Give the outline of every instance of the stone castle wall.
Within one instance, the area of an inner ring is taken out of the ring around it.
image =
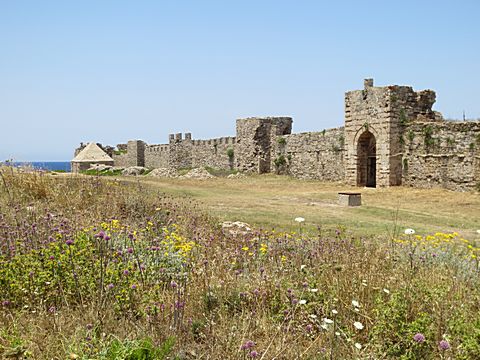
[[[192,168],[201,167],[205,166],[225,170],[233,169],[235,165],[235,155],[236,137],[222,137],[220,138],[205,140],[192,140]]]
[[[414,122],[405,129],[404,138],[404,150],[402,163],[403,171],[403,185],[428,188],[439,187],[460,191],[473,190],[480,182],[480,122],[440,121],[442,122]]]
[[[278,137],[275,145],[277,156],[277,162],[282,155],[286,162],[287,173],[298,178],[311,179],[317,179],[325,181],[340,181],[344,179],[345,172],[344,157],[344,128],[337,128],[316,132],[311,132],[287,135]]]
[[[346,154],[345,158],[346,170],[346,181],[351,185],[366,186],[368,181],[368,168],[376,168],[376,186],[389,186],[402,185],[402,166],[403,144],[401,140],[407,124],[418,119],[425,121],[436,121],[438,115],[430,109],[435,101],[435,93],[430,90],[416,92],[409,86],[399,86],[373,87],[373,79],[366,79],[364,85],[364,89],[347,92],[345,96],[345,136]],[[371,163],[369,158],[376,157],[375,165]]]
[[[190,133],[183,134],[179,133],[169,135],[169,144],[149,145],[145,146],[145,167],[152,168],[172,168],[176,169],[202,167],[210,167],[218,169],[234,169],[234,160],[236,137],[224,137],[205,140],[193,140]]]
[[[272,162],[275,157],[275,143],[278,136],[290,134],[292,129],[292,117],[264,117],[262,118],[250,118],[238,119],[236,123],[236,138],[237,142],[236,147],[237,154],[236,161],[236,168],[244,172],[267,173],[272,171]]]
[[[414,91],[412,87],[395,85],[379,87],[374,86],[372,79],[366,79],[362,90],[349,91],[345,95],[345,123],[343,127],[316,132],[292,134],[292,117],[259,117],[236,119],[236,136],[204,140],[194,140],[190,133],[170,134],[168,144],[148,145],[138,139],[117,145],[118,151],[112,154],[117,167],[144,166],[151,168],[183,168],[206,167],[255,173],[278,172],[300,178],[339,181],[358,186],[386,186],[405,185],[419,187],[442,187],[455,190],[469,190],[478,187],[480,183],[480,122],[460,122],[444,121],[441,114],[432,110],[436,95],[432,90]],[[109,152],[114,148],[105,147]]]
[[[147,145],[145,149],[145,167],[150,168],[169,168],[169,158],[170,148],[169,144],[160,144],[158,145]]]

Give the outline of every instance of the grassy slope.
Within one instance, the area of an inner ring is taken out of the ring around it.
[[[395,214],[398,209],[398,223],[400,227],[411,227],[422,233],[441,231],[446,232],[457,231],[466,237],[474,237],[476,229],[480,228],[478,220],[480,213],[480,195],[476,193],[461,193],[438,189],[417,189],[401,187],[394,187],[387,189],[361,189],[350,187],[337,183],[326,183],[293,179],[288,177],[268,175],[250,177],[243,179],[230,179],[220,178],[206,181],[150,178],[142,178],[141,181],[160,188],[165,192],[170,194],[190,196],[202,202],[218,217],[225,220],[238,220],[265,227],[290,230],[295,228],[294,217],[301,216],[307,220],[307,226],[332,227],[342,225],[359,234],[380,234],[393,227]],[[363,207],[348,208],[337,205],[337,192],[342,191],[362,191]]]

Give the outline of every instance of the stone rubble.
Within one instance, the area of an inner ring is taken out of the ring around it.
[[[127,176],[136,176],[144,174],[148,169],[144,167],[140,166],[133,166],[127,168],[122,171],[122,175]]]
[[[178,177],[181,179],[193,179],[202,180],[215,178],[215,176],[211,175],[206,169],[202,168],[196,168],[191,170],[186,174]]]

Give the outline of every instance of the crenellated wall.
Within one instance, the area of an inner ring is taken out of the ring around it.
[[[150,168],[168,168],[169,166],[170,147],[169,144],[160,144],[158,145],[147,145],[145,149],[145,167]]]
[[[220,138],[205,140],[192,140],[192,167],[199,167],[206,166],[219,169],[234,169],[236,137],[222,137]]]
[[[414,91],[412,87],[395,85],[379,87],[374,86],[373,79],[365,79],[363,89],[345,92],[345,122],[343,127],[315,132],[292,134],[292,117],[256,117],[236,119],[236,136],[194,141],[190,133],[170,134],[168,144],[148,145],[140,140],[133,140],[117,145],[117,151],[112,154],[116,167],[145,166],[149,168],[182,168],[209,167],[226,170],[230,169],[261,174],[275,172],[301,178],[331,181],[344,181],[350,185],[375,187],[401,185],[420,187],[442,187],[454,190],[470,190],[480,187],[480,122],[464,122],[444,121],[441,114],[431,109],[437,96],[433,90]],[[111,153],[113,148],[106,146],[104,150]]]
[[[179,133],[169,135],[169,144],[149,145],[145,146],[145,166],[149,168],[173,168],[177,169],[186,168],[204,167],[206,166],[219,169],[234,169],[234,158],[236,137],[226,137],[204,140],[193,140],[190,133],[183,134]]]

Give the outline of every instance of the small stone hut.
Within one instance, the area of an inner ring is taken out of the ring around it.
[[[77,173],[81,171],[88,170],[92,165],[97,164],[101,164],[113,166],[114,164],[114,160],[94,142],[91,142],[84,148],[79,152],[71,162],[71,169],[73,173]]]

